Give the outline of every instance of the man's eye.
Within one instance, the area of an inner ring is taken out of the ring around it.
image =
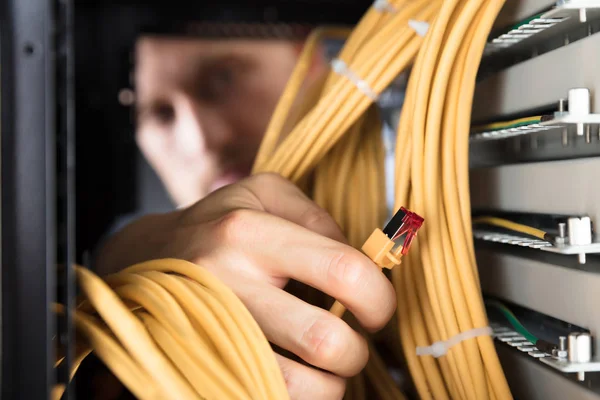
[[[158,105],[153,108],[151,114],[153,119],[157,121],[162,124],[166,124],[170,123],[174,120],[175,116],[175,111],[173,107],[169,105],[164,104],[162,105]]]
[[[223,86],[225,86],[229,85],[233,82],[234,78],[234,73],[233,68],[229,67],[223,67],[215,71],[212,78],[216,84]]]
[[[203,101],[214,102],[220,102],[226,100],[227,98],[232,92],[236,83],[236,72],[232,66],[222,66],[221,67],[215,68],[204,76],[200,85],[199,94]]]

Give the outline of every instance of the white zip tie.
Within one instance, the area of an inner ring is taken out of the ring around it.
[[[396,13],[398,10],[391,4],[390,4],[388,0],[374,0],[373,5],[374,9],[380,12]]]
[[[429,23],[422,21],[412,20],[412,19],[408,21],[408,25],[421,37],[425,37],[429,29],[430,25]]]
[[[493,330],[489,327],[485,327],[481,328],[477,328],[458,334],[451,338],[445,341],[439,341],[434,343],[428,347],[416,347],[416,356],[426,356],[430,355],[436,358],[438,358],[446,354],[450,348],[464,341],[482,336],[489,336],[493,335]]]
[[[351,70],[349,69],[347,65],[343,60],[336,58],[331,61],[331,66],[333,71],[338,74],[345,77],[349,80],[364,94],[375,102],[376,102],[378,98],[378,94],[372,89],[366,81],[362,79]]]

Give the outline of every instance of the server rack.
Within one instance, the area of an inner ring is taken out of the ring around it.
[[[313,23],[353,23],[371,3],[364,1],[262,1],[246,7],[231,1],[210,6],[202,2],[101,1],[92,3],[81,0],[5,0],[0,3],[1,128],[0,132],[1,204],[1,281],[2,285],[1,384],[3,399],[47,398],[55,382],[66,382],[71,351],[66,353],[67,365],[56,375],[51,365],[54,358],[53,337],[65,344],[72,343],[70,315],[56,320],[50,306],[54,300],[72,302],[74,287],[71,271],[60,266],[84,261],[83,256],[107,225],[106,217],[132,208],[132,178],[135,166],[128,157],[135,153],[133,141],[119,141],[119,136],[131,131],[130,111],[118,104],[117,91],[129,85],[128,46],[142,30],[193,35],[196,21],[257,21]],[[473,206],[487,209],[551,214],[588,215],[599,222],[598,161],[600,138],[595,130],[589,144],[584,137],[570,136],[568,145],[541,142],[498,153],[498,143],[481,145],[472,155]],[[484,293],[590,330],[594,334],[596,350],[600,331],[598,308],[598,257],[590,255],[585,265],[568,256],[545,254],[477,242],[477,254]],[[486,120],[546,106],[564,96],[574,87],[588,87],[592,94],[592,112],[599,113],[598,15],[591,12],[588,17],[591,28],[576,42],[544,48],[543,41],[537,41],[536,55],[488,72],[477,87],[474,118]],[[598,376],[590,374],[584,384],[500,343],[498,349],[514,394],[529,399],[574,398],[598,398]],[[498,21],[499,29],[557,5],[549,0],[510,1]],[[99,161],[96,141],[86,141],[84,135],[104,139],[102,159],[114,159],[108,174],[92,173],[87,167]],[[111,198],[107,209],[99,211],[85,201],[105,192],[121,192],[120,198]],[[596,10],[598,2],[573,0],[557,4],[583,3]],[[554,178],[558,183],[549,187],[542,182]],[[84,193],[75,189],[75,181],[85,188]],[[64,397],[74,398],[72,387]],[[83,133],[75,142],[75,131]],[[236,8],[235,15],[226,10]]]

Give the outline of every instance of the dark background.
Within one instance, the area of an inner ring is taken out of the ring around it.
[[[201,0],[146,2],[126,0],[0,0],[0,113],[0,167],[2,182],[0,209],[2,213],[1,236],[1,350],[0,383],[1,397],[6,400],[49,398],[54,383],[67,383],[74,352],[74,334],[72,314],[76,292],[74,270],[63,267],[85,262],[84,254],[94,249],[116,217],[138,211],[145,211],[168,205],[164,192],[136,149],[130,109],[119,104],[118,95],[121,89],[130,87],[131,49],[136,37],[141,31],[174,33],[189,26],[189,22],[225,22],[305,24],[354,24],[371,4],[361,0],[232,1],[205,2]],[[65,350],[65,361],[58,371],[54,369],[55,337]],[[49,305],[57,301],[66,304],[64,315],[57,317]],[[75,392],[70,384],[64,397],[72,399]]]
[[[190,21],[304,24],[355,24],[372,2],[359,0],[231,1],[219,1],[211,2],[174,0],[162,2],[115,0],[75,0],[75,33],[76,203],[76,257],[78,261],[86,251],[92,251],[118,216],[135,212],[160,211],[168,205],[168,199],[149,167],[144,163],[136,147],[133,134],[133,120],[131,110],[118,102],[118,94],[121,89],[130,87],[130,75],[132,64],[131,50],[135,39],[141,31],[169,32],[176,35]]]

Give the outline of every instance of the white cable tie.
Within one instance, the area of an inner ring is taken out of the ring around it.
[[[428,347],[416,347],[416,356],[426,356],[430,355],[436,358],[438,358],[446,354],[450,348],[464,341],[482,336],[493,335],[493,330],[489,327],[484,327],[480,328],[477,328],[458,334],[451,338],[445,341],[439,341],[434,343]]]
[[[369,85],[366,81],[362,79],[351,70],[349,69],[347,65],[343,60],[336,58],[331,61],[331,66],[333,71],[338,74],[345,77],[353,83],[361,92],[374,101],[377,101],[378,95]]]
[[[391,4],[390,4],[388,0],[374,0],[373,5],[374,9],[380,12],[396,13],[398,10]]]
[[[418,35],[422,37],[425,37],[429,29],[430,25],[430,24],[424,21],[420,21],[409,19],[408,24],[417,34]]]

